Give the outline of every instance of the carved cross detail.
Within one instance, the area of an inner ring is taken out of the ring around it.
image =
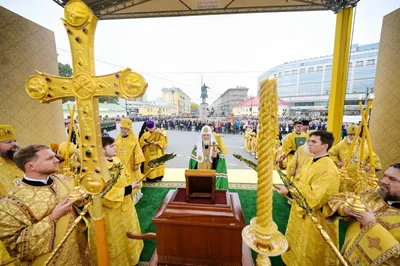
[[[123,97],[127,99],[140,97],[146,92],[147,84],[142,76],[127,69],[111,74],[103,76],[95,76],[94,65],[94,37],[96,26],[98,20],[84,3],[78,0],[72,0],[65,6],[63,22],[69,38],[72,55],[74,76],[69,78],[49,75],[38,71],[38,75],[30,77],[25,84],[27,93],[33,98],[45,103],[64,98],[75,98],[76,102],[80,127],[80,146],[82,150],[82,170],[81,183],[85,190],[92,194],[99,194],[104,188],[105,183],[109,178],[109,173],[104,161],[104,156],[102,147],[98,105],[98,97],[103,96]]]

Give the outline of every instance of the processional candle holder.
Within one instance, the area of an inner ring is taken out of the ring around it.
[[[366,173],[364,169],[364,165],[365,164],[361,163],[361,168],[357,170],[357,183],[355,191],[353,197],[348,199],[345,204],[345,208],[346,207],[356,212],[366,212],[367,210],[367,206],[361,201],[360,196],[361,186],[364,182]]]
[[[372,147],[368,126],[369,111],[370,111],[372,104],[372,99],[369,99],[366,108],[365,113],[361,100],[359,103],[360,113],[362,117],[361,123],[357,131],[356,136],[349,150],[344,167],[346,167],[349,157],[352,153],[354,148],[354,144],[360,139],[361,150],[360,151],[360,155],[357,172],[356,174],[357,178],[357,182],[356,189],[352,198],[350,198],[346,201],[345,206],[350,209],[356,212],[367,212],[367,206],[361,201],[360,197],[360,193],[362,189],[378,188],[377,181],[375,173],[374,157]],[[370,163],[370,177],[366,181],[366,175],[364,157],[365,143],[365,139],[367,139]],[[360,137],[361,128],[363,128],[362,136]],[[365,187],[362,185],[365,184]]]
[[[258,253],[256,264],[260,266],[272,265],[269,256],[277,256],[283,254],[288,248],[288,243],[284,235],[278,231],[278,229],[272,218],[273,200],[273,181],[274,159],[274,152],[273,148],[275,144],[275,140],[278,133],[278,100],[276,79],[270,78],[261,83],[260,98],[261,105],[260,116],[260,137],[257,146],[260,148],[258,160],[258,178],[257,201],[257,216],[252,219],[249,225],[244,228],[242,232],[243,241],[251,248]]]

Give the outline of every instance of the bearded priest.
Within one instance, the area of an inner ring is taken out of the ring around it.
[[[218,143],[215,139],[209,126],[204,126],[201,131],[201,133],[197,143],[194,147],[192,151],[191,157],[189,163],[189,169],[211,169],[216,170],[216,189],[228,189],[228,180],[226,163],[225,156],[222,152],[218,145]]]

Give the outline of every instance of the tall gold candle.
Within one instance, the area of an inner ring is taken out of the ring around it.
[[[261,84],[260,97],[261,108],[259,118],[260,122],[259,143],[257,143],[257,147],[259,147],[258,166],[258,180],[257,203],[257,224],[261,227],[268,227],[272,222],[272,208],[273,194],[272,190],[273,184],[273,169],[274,153],[273,149],[275,141],[277,129],[277,114],[275,114],[277,103],[277,86],[276,79],[271,78],[266,80]]]
[[[286,251],[288,247],[288,243],[283,234],[279,232],[276,224],[274,223],[272,215],[273,203],[273,181],[274,159],[274,150],[275,142],[278,132],[278,120],[277,107],[278,99],[276,79],[270,78],[261,83],[260,100],[260,108],[259,123],[260,128],[258,142],[258,177],[257,200],[257,216],[250,220],[250,224],[243,229],[242,233],[243,241],[250,247],[258,253],[256,261],[257,266],[268,266],[272,264],[268,256],[276,256],[280,255]]]

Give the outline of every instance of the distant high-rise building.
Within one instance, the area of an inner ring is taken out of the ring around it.
[[[175,115],[178,115],[187,114],[191,112],[191,98],[179,88],[171,87],[173,88],[163,88],[162,91],[162,99],[166,102],[170,104],[175,107]]]
[[[263,74],[258,79],[259,84],[269,77],[273,77],[277,78],[278,90],[278,94],[281,99],[290,103],[290,107],[291,111],[306,113],[322,113],[327,111],[332,75],[332,65],[333,55],[319,57],[290,62],[274,67]],[[379,46],[379,42],[365,45],[352,45],[351,48],[347,81],[347,92],[345,106],[345,112],[352,113],[358,110],[358,106],[357,102],[360,97],[364,99],[368,94],[373,92]]]

